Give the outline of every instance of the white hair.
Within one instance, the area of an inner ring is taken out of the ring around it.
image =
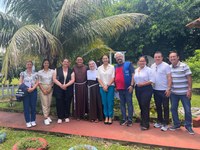
[[[121,52],[116,52],[114,56],[115,59],[117,55],[120,55],[124,57],[124,54]]]

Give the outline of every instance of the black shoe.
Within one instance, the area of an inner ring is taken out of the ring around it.
[[[181,128],[179,127],[181,126],[171,126],[169,129],[169,130],[174,131]]]
[[[108,125],[110,125],[114,122],[110,121],[112,122],[108,122]]]
[[[121,123],[119,124],[123,126],[127,124],[127,121],[123,120],[121,120],[120,122]]]
[[[192,128],[193,127],[185,127],[186,129],[189,133],[189,134],[194,135],[195,134]]]
[[[129,120],[127,123],[127,126],[130,127],[133,125],[132,121]]]

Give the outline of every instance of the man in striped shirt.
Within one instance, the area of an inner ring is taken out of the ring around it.
[[[171,97],[170,95],[171,103],[171,110],[173,119],[173,123],[174,125],[169,129],[173,131],[180,128],[181,125],[178,116],[178,107],[179,101],[180,99],[184,108],[185,114],[185,127],[189,134],[194,134],[194,132],[192,129],[192,119],[191,108],[191,104],[192,88],[192,80],[191,73],[190,69],[187,64],[184,63],[179,61],[179,57],[177,53],[177,52],[174,51],[169,53],[169,59],[171,63],[170,67],[171,67],[172,82]]]

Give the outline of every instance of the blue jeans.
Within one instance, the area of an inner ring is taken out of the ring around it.
[[[132,121],[133,113],[133,108],[132,97],[132,93],[131,93],[127,90],[119,90],[118,93],[119,91],[120,103],[120,107],[122,115],[122,120],[127,120],[126,111],[126,105],[127,103],[128,111],[128,120],[131,121]]]
[[[179,101],[180,99],[184,108],[185,114],[185,121],[184,123],[185,127],[191,127],[192,120],[191,107],[191,102],[186,95],[177,95],[172,93],[170,97],[171,103],[171,109],[172,115],[174,126],[179,126],[181,125],[178,115],[178,109]]]
[[[27,97],[26,95],[23,101],[24,115],[26,123],[31,122],[36,120],[36,111],[37,95],[37,90],[32,91],[34,92],[28,93]]]
[[[114,86],[110,86],[109,85],[108,90],[106,93],[101,86],[100,88],[100,92],[102,101],[103,107],[104,116],[107,117],[113,117],[113,113],[114,99]]]

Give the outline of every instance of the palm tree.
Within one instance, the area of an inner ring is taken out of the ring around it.
[[[143,14],[132,13],[126,14],[122,14],[103,18],[102,3],[106,0],[4,0],[6,7],[6,13],[0,13],[0,46],[6,47],[6,51],[3,62],[2,73],[6,79],[7,78],[9,66],[18,66],[23,59],[22,56],[32,55],[40,59],[45,58],[49,58],[53,64],[57,60],[65,56],[69,57],[73,57],[77,55],[81,55],[80,52],[86,52],[80,49],[88,49],[85,47],[100,38],[105,43],[109,40],[117,37],[121,34],[137,27],[146,20],[147,16]]]

